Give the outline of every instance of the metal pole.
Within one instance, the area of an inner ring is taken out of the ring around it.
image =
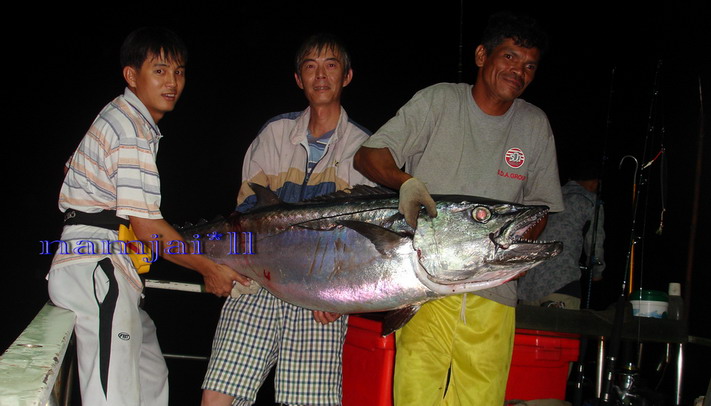
[[[675,388],[675,405],[682,405],[682,389],[683,375],[684,353],[685,344],[679,342],[677,350],[676,375]]]
[[[605,337],[600,335],[598,343],[598,350],[596,363],[597,369],[596,373],[595,390],[595,394],[596,398],[600,398],[602,393],[603,377],[604,370],[605,350]]]

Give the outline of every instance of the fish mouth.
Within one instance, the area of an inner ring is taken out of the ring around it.
[[[532,230],[534,226],[541,222],[548,212],[548,208],[544,206],[536,206],[527,209],[521,212],[506,225],[502,227],[498,230],[489,234],[489,238],[497,250],[501,249],[505,250],[510,248],[511,245],[523,243],[531,243],[535,245],[536,241],[527,238],[527,234]]]
[[[559,254],[562,250],[562,243],[555,241],[550,242],[530,239],[528,235],[531,230],[545,218],[549,210],[547,206],[533,206],[518,214],[507,226],[503,227],[497,232],[490,233],[489,237],[494,246],[494,252],[488,263],[493,264],[510,264],[547,259]]]

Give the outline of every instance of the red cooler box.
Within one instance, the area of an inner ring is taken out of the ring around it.
[[[381,336],[381,322],[376,319],[349,315],[348,329],[343,351],[343,406],[392,406],[392,388],[395,348],[394,333],[385,337]]]
[[[565,400],[567,382],[570,362],[577,362],[579,351],[579,335],[536,330],[516,329],[511,366],[507,385],[506,400],[518,399],[522,400],[545,399],[556,399]]]

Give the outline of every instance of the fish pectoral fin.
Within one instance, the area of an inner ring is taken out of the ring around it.
[[[411,305],[403,308],[387,312],[382,323],[382,336],[386,336],[390,334],[404,326],[416,313],[420,309],[421,305]]]
[[[374,244],[376,249],[383,255],[388,255],[403,243],[408,238],[400,234],[374,224],[359,221],[347,220],[340,220],[335,223],[352,229],[370,240]]]

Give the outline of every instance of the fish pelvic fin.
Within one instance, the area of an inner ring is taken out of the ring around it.
[[[387,312],[382,323],[382,336],[386,336],[403,327],[420,309],[421,305],[413,305]]]
[[[359,221],[349,220],[339,220],[336,223],[342,226],[352,229],[370,240],[374,244],[376,249],[383,255],[389,256],[401,245],[403,244],[404,240],[409,240],[408,237],[374,224]]]

